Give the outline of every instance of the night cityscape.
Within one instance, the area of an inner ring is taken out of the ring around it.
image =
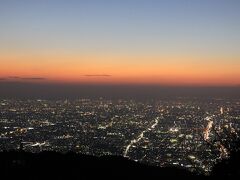
[[[214,148],[207,144],[220,134],[222,139],[226,138],[223,132],[226,130],[235,134],[240,131],[240,99],[221,99],[177,98],[174,100],[153,100],[147,101],[125,100],[121,99],[117,100],[100,99],[52,100],[45,100],[41,99],[35,100],[0,100],[0,150],[5,151],[21,149],[28,152],[54,151],[65,153],[70,151],[97,156],[110,155],[120,155],[135,161],[151,165],[163,167],[166,166],[179,166],[201,174],[208,174],[213,166],[222,159],[228,158],[228,152],[225,146],[214,144]]]
[[[185,178],[194,178],[202,177],[239,179],[240,175],[240,0],[37,0],[0,0],[0,169],[0,179],[22,179],[27,180],[60,179],[160,179],[164,177]]]

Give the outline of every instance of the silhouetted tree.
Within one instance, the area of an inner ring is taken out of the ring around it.
[[[217,161],[211,172],[211,176],[240,176],[240,140],[239,133],[229,124],[230,125],[225,125],[222,127],[219,125],[213,125],[211,129],[212,134],[211,138],[205,140],[208,146],[212,149],[212,153],[216,153]]]

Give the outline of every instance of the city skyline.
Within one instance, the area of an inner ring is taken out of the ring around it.
[[[28,152],[37,153],[49,151],[66,153],[70,151],[73,152],[97,156],[123,156],[128,159],[155,166],[166,167],[170,166],[177,167],[181,167],[193,172],[207,175],[211,172],[214,165],[220,160],[226,159],[229,154],[229,146],[225,145],[235,139],[227,136],[226,132],[234,134],[239,131],[239,109],[240,105],[239,100],[219,99],[212,98],[206,101],[199,99],[180,98],[160,100],[139,101],[119,99],[115,100],[101,98],[96,100],[86,99],[64,100],[29,100],[25,101],[19,100],[0,100],[0,110],[1,115],[0,122],[0,152],[6,150],[16,150],[20,149]]]

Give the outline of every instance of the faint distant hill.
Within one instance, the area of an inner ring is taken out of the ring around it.
[[[192,177],[196,176],[196,175],[183,169],[179,169],[174,167],[169,167],[163,168],[151,166],[146,165],[135,162],[122,157],[114,156],[109,156],[97,157],[86,155],[71,153],[64,154],[53,152],[44,152],[37,154],[22,152],[4,152],[0,153],[0,178],[4,176],[6,180],[13,177],[27,179],[44,179],[48,178],[55,179],[87,179],[96,177],[101,178],[107,179],[109,178],[114,179],[118,178],[125,179],[134,178],[132,179],[140,178],[144,178],[148,179],[149,177],[153,178],[162,177]]]
[[[34,99],[38,98],[49,99],[62,99],[67,98],[71,99],[82,98],[97,98],[101,97],[109,99],[135,99],[146,100],[160,98],[166,98],[187,97],[210,98],[240,98],[240,85],[233,86],[229,87],[221,86],[206,87],[184,86],[145,85],[131,85],[127,84],[117,85],[104,85],[94,84],[90,85],[78,84],[61,84],[53,83],[53,84],[41,82],[41,83],[18,82],[0,81],[0,98],[13,99]]]

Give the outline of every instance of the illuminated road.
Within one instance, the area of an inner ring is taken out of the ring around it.
[[[205,141],[209,141],[210,137],[210,134],[213,127],[214,122],[212,120],[213,116],[209,116],[204,119],[208,121],[208,122],[207,126],[204,131],[204,139]],[[229,153],[227,149],[225,148],[223,144],[220,143],[219,146],[220,156],[222,159],[228,157]],[[223,110],[222,106],[220,110],[221,114],[223,114]]]
[[[205,141],[209,140],[209,135],[210,135],[213,124],[213,123],[212,119],[211,121],[212,117],[207,117],[204,119],[208,121],[208,122],[207,126],[204,131],[204,139]]]
[[[135,139],[131,140],[131,141],[127,146],[124,152],[124,157],[127,157],[127,155],[130,149],[133,145],[137,143],[142,139],[144,138],[144,134],[147,132],[151,131],[158,125],[159,121],[159,117],[158,116],[155,120],[154,124],[152,124],[152,126],[146,130],[142,131],[140,135]]]

